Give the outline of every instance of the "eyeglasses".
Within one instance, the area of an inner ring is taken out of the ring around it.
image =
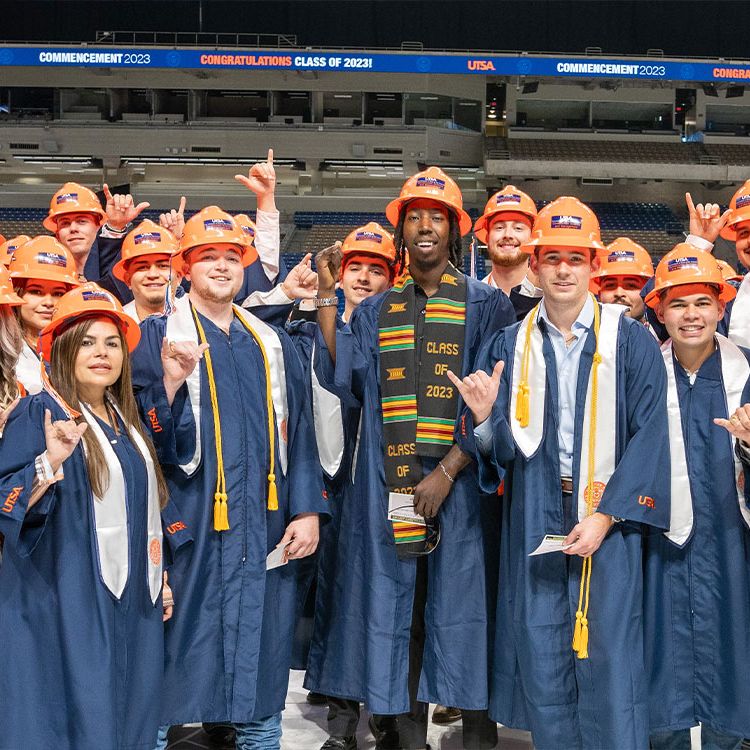
[[[440,523],[436,517],[434,518],[424,518],[425,531],[425,535],[424,539],[399,543],[396,544],[396,551],[399,559],[409,559],[429,555],[438,547],[441,537]],[[406,511],[404,521],[408,523],[408,518],[414,514],[413,506],[409,505],[393,508],[392,512],[397,512],[402,510]]]

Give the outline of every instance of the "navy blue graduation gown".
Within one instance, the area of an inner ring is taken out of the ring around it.
[[[316,666],[308,668],[309,664],[317,665],[326,660],[329,648],[335,652],[339,646],[330,636],[330,625],[336,605],[335,591],[341,574],[340,567],[346,565],[346,548],[339,554],[339,543],[348,546],[348,540],[340,540],[341,517],[351,484],[352,460],[356,449],[359,420],[359,409],[350,404],[342,404],[341,414],[344,438],[342,459],[337,471],[333,476],[321,469],[328,499],[328,506],[331,518],[321,529],[320,542],[316,554],[308,559],[316,564],[307,566],[300,578],[300,595],[304,591],[310,592],[305,602],[298,600],[299,610],[310,609],[310,596],[314,596],[314,608],[309,632],[298,625],[298,633],[308,635],[308,643],[295,643],[295,651],[299,647],[299,660],[295,667],[308,670],[312,675],[316,675]],[[305,367],[305,381],[309,399],[312,400],[311,376],[313,345],[317,328],[317,322],[298,320],[288,325],[287,329],[295,344]],[[342,328],[344,324],[339,316],[336,324]],[[308,658],[310,653],[314,654],[313,659]]]
[[[692,387],[684,370],[675,361],[675,372],[693,504],[694,524],[691,537],[681,549],[656,531],[645,538],[645,594],[646,654],[650,680],[652,731],[682,729],[704,722],[714,729],[738,736],[750,737],[750,533],[739,512],[733,461],[734,442],[724,428],[713,424],[713,417],[728,417],[719,350],[702,364]],[[750,402],[750,389],[746,385],[741,403]]]
[[[643,660],[641,546],[641,524],[664,528],[669,524],[669,455],[667,443],[666,382],[661,355],[655,340],[641,324],[624,317],[620,321],[618,353],[616,469],[600,501],[599,510],[626,520],[615,525],[593,557],[589,615],[589,659],[579,661],[571,647],[579,590],[582,559],[557,553],[528,557],[546,534],[568,534],[575,521],[564,518],[561,496],[557,432],[558,388],[553,347],[542,324],[547,380],[545,408],[546,429],[539,450],[528,461],[516,449],[508,422],[510,371],[505,372],[492,414],[493,446],[489,456],[479,455],[481,487],[489,492],[507,470],[503,512],[499,593],[489,716],[504,725],[532,730],[535,747],[544,750],[588,748],[648,748],[648,693]],[[574,504],[580,479],[580,459],[585,396],[595,345],[591,331],[582,351],[578,374],[574,447]],[[489,373],[499,359],[511,368],[519,323],[497,335],[480,357],[480,366]],[[472,444],[471,414],[466,410],[466,448]],[[654,499],[653,506],[638,503],[645,495]]]
[[[277,545],[294,515],[310,512],[326,513],[317,454],[302,383],[302,370],[292,343],[283,331],[279,331],[284,351],[288,405],[288,468],[286,476],[281,472],[277,447],[276,465],[279,511],[266,510],[269,457],[264,363],[258,346],[239,320],[232,321],[229,336],[201,315],[214,366],[222,434],[230,529],[221,533],[213,529],[213,508],[217,471],[213,419],[204,359],[201,363],[201,463],[190,478],[178,467],[193,455],[194,424],[183,386],[170,410],[163,387],[160,349],[166,326],[165,317],[150,317],[141,324],[142,340],[133,357],[133,381],[144,414],[153,409],[152,436],[160,454],[171,495],[194,539],[191,552],[177,556],[169,572],[176,603],[175,614],[165,629],[165,685],[162,700],[162,724],[181,724],[198,721],[243,723],[269,716],[283,709],[286,695],[294,623],[296,562],[267,572],[265,566],[266,555]]]
[[[338,332],[335,372],[321,335],[319,339],[315,367],[321,383],[360,411],[361,431],[353,486],[347,490],[341,512],[336,585],[332,595],[327,648],[311,652],[305,686],[326,694],[365,702],[371,713],[396,714],[409,712],[408,678],[409,644],[417,560],[398,560],[391,525],[387,519],[388,491],[385,483],[378,341],[378,316],[387,293],[366,299],[353,314],[349,325]],[[425,612],[426,634],[418,700],[476,710],[487,709],[488,623],[482,502],[497,502],[480,496],[475,464],[463,468],[440,510],[441,540],[436,550],[428,556],[428,588]],[[515,319],[507,296],[480,282],[468,278],[463,374],[473,371],[478,350],[485,339]],[[425,476],[437,466],[435,459],[422,459]]]
[[[152,605],[147,580],[147,473],[142,458],[126,434],[115,435],[108,425],[101,424],[119,461],[126,484],[129,537],[129,580],[118,602],[100,580],[90,487],[81,444],[63,464],[64,479],[53,485],[30,511],[25,514],[35,473],[34,458],[45,450],[44,409],[50,409],[53,420],[64,418],[61,410],[45,392],[22,400],[13,413],[0,442],[0,496],[6,505],[0,507],[0,530],[5,536],[4,558],[0,571],[0,631],[4,635],[0,656],[0,694],[6,707],[0,725],[1,750],[153,750],[159,722],[158,704],[163,674],[162,596]]]

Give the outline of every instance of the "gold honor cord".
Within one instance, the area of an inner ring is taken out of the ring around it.
[[[521,366],[520,381],[518,386],[515,418],[519,423],[522,428],[528,427],[530,418],[530,398],[528,381],[530,357],[532,328],[539,315],[540,304],[537,304],[530,316],[526,326],[524,347]]]
[[[588,439],[589,447],[587,473],[587,485],[585,490],[586,518],[594,513],[594,496],[595,446],[598,397],[598,367],[602,360],[599,350],[600,307],[594,298],[594,331],[596,343],[596,350],[593,356],[591,379],[591,399],[589,433]],[[588,619],[590,592],[590,583],[592,571],[592,556],[583,557],[579,598],[572,647],[579,659],[588,659],[589,628]]]
[[[212,359],[209,347],[204,354],[212,409],[217,462],[217,478],[214,499],[214,529],[218,531],[229,530],[228,507],[220,419]],[[267,509],[273,511],[278,510],[278,498],[274,472],[275,460],[275,430],[270,369],[264,345],[254,330],[235,311],[235,315],[253,337],[260,349],[263,358],[266,380],[266,399],[268,418],[270,461],[270,468],[268,476],[268,486]],[[198,334],[200,343],[207,343],[205,333],[195,308],[191,307]]]
[[[585,491],[586,517],[594,513],[594,480],[596,425],[598,396],[598,366],[602,360],[599,350],[600,310],[597,300],[592,296],[594,307],[594,331],[596,343],[596,350],[593,356],[591,379],[591,400],[589,434],[588,438],[589,446],[587,474],[587,486]],[[590,583],[592,568],[592,560],[590,556],[583,559],[579,596],[572,647],[580,659],[588,659],[588,643],[589,637],[588,616],[590,593]],[[523,429],[528,426],[530,417],[530,395],[528,381],[531,345],[532,326],[538,317],[539,305],[532,312],[526,326],[524,347],[521,366],[521,378],[518,386],[515,418]]]

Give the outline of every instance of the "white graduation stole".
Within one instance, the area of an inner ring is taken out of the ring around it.
[[[312,404],[314,426],[320,461],[320,465],[327,474],[332,477],[338,472],[343,458],[344,448],[344,433],[342,412],[340,399],[321,385],[318,379],[313,366],[311,366]],[[314,363],[315,351],[315,343],[313,342],[311,358]]]
[[[671,505],[670,528],[664,535],[677,546],[683,546],[690,537],[693,526],[693,502],[687,463],[675,373],[675,365],[671,340],[666,340],[661,349],[667,375],[667,406],[669,433],[671,472]],[[721,362],[722,382],[726,396],[727,416],[731,416],[741,404],[741,395],[750,374],[750,365],[736,344],[720,334],[716,334]],[[743,465],[733,450],[733,467],[740,513],[746,525],[750,528],[750,513],[745,502],[743,487],[744,481]],[[733,442],[732,436],[727,432],[726,439]]]
[[[97,420],[86,405],[81,404],[80,409],[89,429],[99,444],[109,470],[108,486],[101,497],[94,496],[93,506],[98,559],[100,572],[104,585],[119,600],[127,584],[129,573],[129,548],[126,488],[123,472],[114,450]],[[162,530],[157,481],[153,461],[145,441],[135,428],[130,427],[127,433],[143,459],[147,473],[147,541],[144,553],[147,559],[147,572],[149,592],[152,603],[156,604],[162,585]],[[121,411],[113,400],[109,401],[125,424]]]
[[[278,438],[279,462],[282,473],[286,475],[287,463],[287,442],[286,425],[288,417],[288,409],[285,372],[282,343],[274,329],[241,307],[233,305],[234,310],[255,332],[263,343],[267,355],[271,380],[272,394]],[[191,341],[198,344],[198,335],[192,313],[188,294],[174,300],[174,312],[167,317],[166,337],[169,342]],[[194,455],[188,463],[179,467],[189,476],[195,472],[201,460],[201,398],[200,366],[197,365],[186,381],[188,396],[195,423],[196,435],[196,445]]]
[[[728,333],[729,339],[734,343],[740,346],[750,347],[750,274],[747,274],[743,279],[736,296],[731,311]]]
[[[15,373],[17,379],[24,387],[29,395],[40,393],[43,387],[40,370],[42,366],[40,359],[34,352],[30,346],[24,341],[22,348],[17,361]]]
[[[538,306],[526,316],[519,329],[515,344],[512,378],[509,421],[516,445],[527,460],[538,451],[546,428],[544,411],[546,384],[546,365],[543,354],[543,336],[537,322]],[[600,327],[597,348],[602,360],[598,366],[597,415],[594,436],[594,477],[593,488],[594,508],[598,504],[607,483],[614,472],[616,465],[617,390],[617,350],[620,320],[626,308],[620,305],[602,304]],[[592,378],[589,373],[583,424],[577,501],[579,521],[588,515],[586,500],[590,432],[591,426]],[[529,421],[524,428],[516,417],[519,385],[522,379],[522,366],[527,329],[530,325],[530,347],[528,365]]]

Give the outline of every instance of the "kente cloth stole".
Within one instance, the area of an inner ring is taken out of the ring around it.
[[[446,377],[447,370],[461,374],[466,312],[466,277],[449,264],[443,273],[438,291],[426,302],[423,340],[421,352],[421,367],[417,363],[415,345],[416,298],[413,279],[407,273],[392,289],[383,303],[379,318],[380,383],[383,420],[384,460],[386,481],[390,491],[412,494],[422,477],[421,456],[442,459],[452,446],[459,394]],[[396,544],[424,540],[424,528],[398,522],[393,522]]]

